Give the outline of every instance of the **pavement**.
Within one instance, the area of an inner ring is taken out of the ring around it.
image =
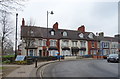
[[[36,77],[36,75],[37,69],[38,69],[42,66],[50,63],[57,62],[55,61],[47,61],[43,62],[37,62],[37,68],[35,68],[35,63],[30,65],[2,65],[5,66],[12,66],[21,67],[13,71],[5,77]],[[57,61],[58,61],[58,60],[57,59]]]

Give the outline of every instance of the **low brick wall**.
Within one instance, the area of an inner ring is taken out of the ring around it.
[[[99,58],[97,59],[103,59],[103,56],[93,56],[94,60],[95,59]]]

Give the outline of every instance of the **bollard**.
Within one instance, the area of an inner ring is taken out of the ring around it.
[[[58,58],[60,62],[60,54],[58,57]]]
[[[37,68],[37,58],[35,58],[35,68]]]

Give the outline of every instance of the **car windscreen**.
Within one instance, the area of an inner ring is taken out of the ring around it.
[[[118,54],[110,54],[109,57],[113,56],[114,57],[118,57]]]

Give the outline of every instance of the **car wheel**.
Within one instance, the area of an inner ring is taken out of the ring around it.
[[[107,62],[110,62],[108,59]]]
[[[120,61],[118,60],[115,62],[120,63]]]

